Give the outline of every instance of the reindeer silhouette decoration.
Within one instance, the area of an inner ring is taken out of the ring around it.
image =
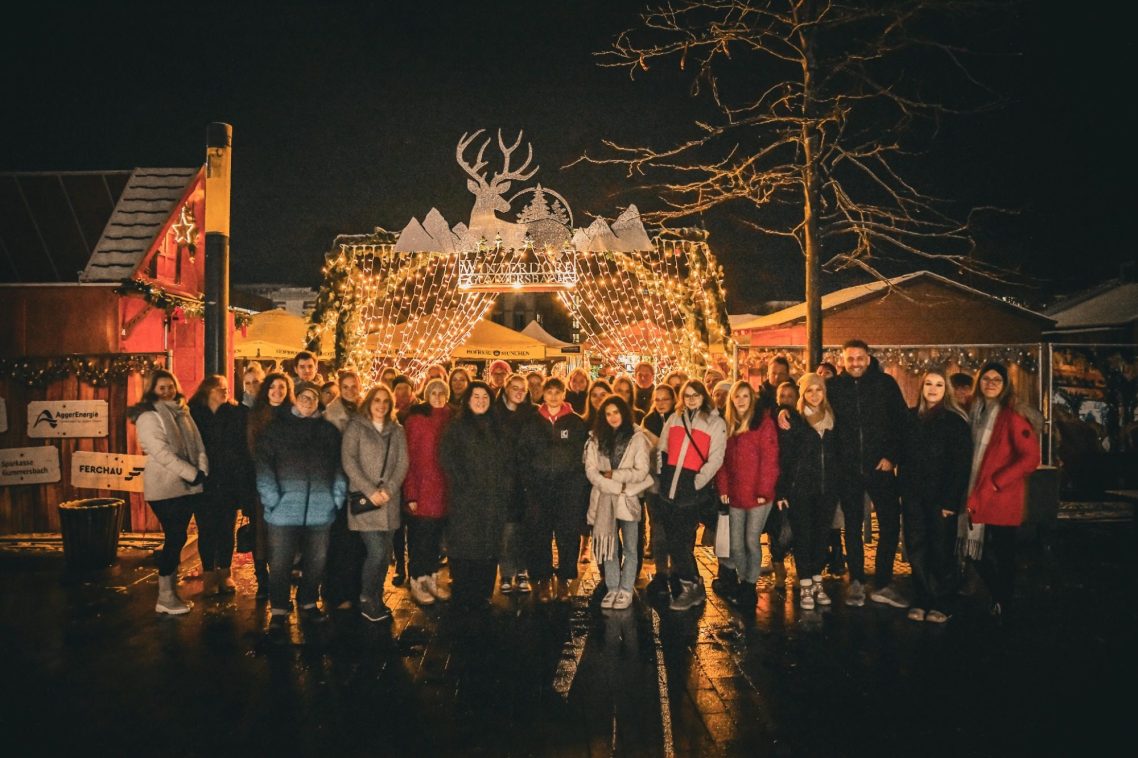
[[[525,132],[520,131],[514,143],[509,146],[505,145],[500,128],[497,133],[497,144],[503,156],[502,169],[494,174],[492,179],[487,179],[487,162],[484,158],[484,154],[492,139],[488,136],[479,149],[473,164],[465,160],[464,152],[486,130],[480,129],[471,134],[463,133],[456,148],[456,161],[470,177],[466,186],[476,196],[469,223],[470,234],[476,238],[480,236],[492,242],[500,236],[504,247],[517,249],[523,246],[527,230],[527,225],[510,222],[499,218],[495,212],[508,212],[511,206],[504,196],[509,190],[513,181],[527,181],[535,175],[540,167],[536,166],[526,172],[533,158],[532,144],[527,143],[527,157],[520,167],[511,169],[510,165],[513,152],[520,146]]]

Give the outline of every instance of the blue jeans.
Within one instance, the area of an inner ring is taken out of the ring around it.
[[[741,581],[752,585],[759,580],[762,556],[760,538],[772,506],[768,504],[749,509],[731,507],[729,511],[730,535],[730,556]]]
[[[603,562],[606,589],[633,592],[637,574],[638,562],[638,548],[639,522],[619,520],[617,522],[621,546],[614,548],[614,555]]]
[[[359,531],[358,533],[366,549],[366,556],[362,568],[360,601],[382,602],[383,587],[393,548],[393,531]]]
[[[290,607],[290,588],[294,557],[299,549],[302,555],[301,569],[303,574],[297,592],[297,602],[301,607],[312,606],[317,602],[325,568],[330,538],[331,525],[317,526],[281,526],[267,523],[270,581],[270,604],[274,614],[287,613]]]

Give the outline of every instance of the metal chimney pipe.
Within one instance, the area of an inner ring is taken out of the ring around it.
[[[229,362],[229,248],[232,126],[226,123],[215,122],[208,125],[205,185],[205,301],[204,314],[205,336],[205,375],[220,374],[229,378],[232,372]]]

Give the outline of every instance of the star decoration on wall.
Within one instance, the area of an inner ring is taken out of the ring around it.
[[[174,240],[179,248],[188,248],[190,259],[192,262],[196,253],[196,241],[198,234],[198,229],[195,223],[192,208],[187,204],[180,209],[178,221],[170,227],[174,236]]]

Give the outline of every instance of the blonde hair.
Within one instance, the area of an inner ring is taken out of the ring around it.
[[[730,388],[726,405],[726,420],[728,432],[728,436],[734,436],[748,431],[752,420],[756,412],[757,400],[757,395],[752,386],[746,380],[739,380]],[[749,393],[750,401],[747,411],[740,415],[733,401],[736,393],[744,389]]]
[[[945,383],[945,389],[944,396],[941,402],[947,409],[967,421],[968,415],[957,402],[946,371],[931,369],[924,372],[920,381],[918,407],[918,414],[922,416],[926,413],[929,407],[924,397],[923,388],[925,380],[931,375],[941,376]]]
[[[425,402],[429,402],[429,395],[433,387],[437,386],[442,389],[445,398],[449,403],[450,395],[450,390],[447,382],[440,378],[432,378],[425,385],[422,394]]]
[[[806,373],[798,381],[799,391],[799,396],[797,407],[799,414],[812,426],[821,421],[828,415],[833,415],[833,411],[828,399],[828,394],[826,390],[826,383],[824,378],[814,373]],[[823,389],[823,400],[817,411],[809,412],[805,397],[807,389],[815,384]]]

